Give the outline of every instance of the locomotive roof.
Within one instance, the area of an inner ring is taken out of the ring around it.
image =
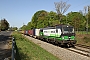
[[[55,29],[55,27],[48,27],[44,28],[40,28],[40,30],[47,29]]]
[[[43,28],[46,29],[55,29],[55,27],[45,27],[47,28]]]
[[[40,28],[40,30],[47,29],[52,29],[65,27],[73,27],[73,26],[60,24],[58,25],[52,26],[52,27]]]
[[[61,24],[59,25],[54,26],[57,28],[66,27],[74,27],[69,25],[63,25]]]

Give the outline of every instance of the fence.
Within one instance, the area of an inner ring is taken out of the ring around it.
[[[14,38],[12,38],[12,58],[10,59],[15,60],[16,49],[15,48],[16,43]]]

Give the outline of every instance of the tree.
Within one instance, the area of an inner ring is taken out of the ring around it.
[[[5,18],[1,20],[1,25],[0,29],[3,30],[8,30],[9,26],[9,24]]]
[[[49,14],[46,16],[46,20],[48,21],[48,26],[53,26],[57,24],[55,23],[58,19],[57,14],[56,12],[51,11],[47,13]],[[58,20],[58,22],[57,25],[59,22]]]
[[[55,2],[54,5],[55,3],[55,8],[57,12],[60,22],[61,24],[62,16],[66,11],[67,11],[70,6],[71,5],[66,3],[68,2],[59,1],[61,2]]]
[[[27,30],[26,27],[26,25],[24,25],[19,29],[23,30]]]
[[[85,6],[84,9],[84,15],[86,19],[86,28],[87,34],[89,29],[90,31],[90,23],[89,25],[90,21],[90,6]]]
[[[88,26],[90,32],[90,6],[88,6]]]
[[[26,27],[27,27],[27,30],[32,29],[33,29],[32,23],[30,22],[29,21]]]
[[[68,24],[74,26],[76,31],[80,30],[84,30],[85,26],[85,21],[86,23],[85,17],[79,12],[71,12],[67,14],[67,20]]]
[[[44,26],[44,22],[40,23],[41,19],[42,21],[46,20],[46,15],[47,17],[48,12],[44,10],[39,10],[41,11],[37,11],[33,16],[31,22],[33,28],[39,28],[39,26],[37,26],[43,24]],[[42,27],[44,27],[43,25]]]
[[[17,27],[12,27],[13,32],[14,31],[18,29]]]
[[[61,24],[68,24],[67,21],[67,16],[63,15],[62,16]]]

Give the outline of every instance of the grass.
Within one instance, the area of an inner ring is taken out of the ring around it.
[[[14,32],[13,35],[15,37],[16,43],[16,49],[17,51],[16,56],[16,60],[60,60],[60,59],[48,52],[42,48],[30,41],[24,37],[20,34],[16,32]]]
[[[87,32],[83,32],[83,35],[80,31],[79,33],[76,33],[76,36],[77,44],[81,44],[90,46],[90,33],[89,31],[87,35]]]
[[[16,60],[60,60],[60,59],[48,52],[42,48],[30,41],[20,34],[16,32],[14,32],[13,35],[15,37],[16,43],[16,49],[17,51],[16,56]],[[90,31],[88,35],[86,32],[83,32],[83,35],[82,32],[78,32],[80,33],[76,33],[76,39],[78,44],[81,44],[90,46]]]

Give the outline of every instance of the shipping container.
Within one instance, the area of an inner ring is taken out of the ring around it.
[[[39,33],[40,29],[35,29],[35,36],[39,36]]]
[[[28,35],[29,35],[33,34],[30,32],[33,30],[28,30]]]
[[[24,34],[24,31],[21,31],[22,34]]]
[[[24,33],[26,35],[28,35],[28,30],[25,30]]]
[[[32,29],[32,36],[35,36],[35,29]]]
[[[35,29],[35,33],[34,38],[38,38],[39,37],[39,33],[40,29]]]

